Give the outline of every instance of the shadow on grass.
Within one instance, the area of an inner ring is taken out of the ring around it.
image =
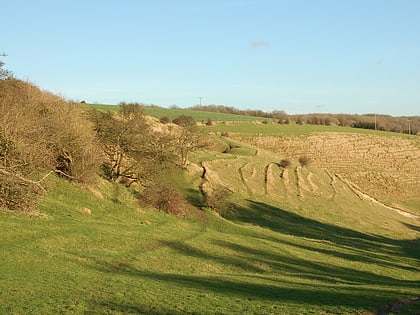
[[[153,281],[155,289],[157,284],[163,288],[171,288],[170,294],[178,297],[182,294],[187,294],[196,305],[191,305],[183,312],[190,313],[197,313],[196,309],[201,307],[200,304],[208,304],[202,298],[208,294],[212,294],[228,300],[239,302],[246,308],[247,303],[254,307],[263,309],[275,305],[289,305],[293,307],[301,304],[303,310],[310,310],[316,308],[325,310],[330,309],[341,309],[345,308],[347,313],[351,310],[355,310],[355,313],[366,312],[370,312],[386,302],[393,300],[402,293],[394,288],[369,288],[355,285],[337,286],[326,284],[310,284],[306,282],[290,282],[273,278],[273,277],[255,274],[241,275],[223,274],[210,276],[181,274],[140,270],[130,265],[124,265],[117,269],[112,265],[102,263],[98,269],[104,272],[111,272],[133,278],[133,281]],[[141,313],[146,310],[153,314],[163,313],[177,314],[173,310],[178,307],[167,305],[153,305],[148,309],[136,306],[131,303],[99,302],[102,307],[123,312],[134,311]],[[236,309],[231,309],[229,313],[235,313]],[[229,310],[229,305],[223,305]],[[213,302],[212,306],[219,306]],[[262,314],[266,312],[261,310]]]
[[[198,208],[204,207],[205,206],[205,202],[202,194],[199,190],[190,188],[185,190],[184,191],[184,195],[185,195],[188,202],[192,205]]]
[[[165,309],[162,307],[156,307],[152,305],[148,307],[141,306],[135,305],[131,303],[119,303],[115,301],[103,301],[101,302],[95,302],[95,308],[102,310],[107,310],[107,312],[101,312],[101,314],[115,314],[113,313],[122,314],[145,314],[152,315],[163,314],[180,315],[184,315],[186,312],[176,311],[172,309]],[[95,312],[94,314],[100,314]]]
[[[181,255],[191,257],[191,264],[221,265],[220,274],[190,274],[184,270],[177,272],[165,270],[143,270],[136,268],[135,261],[123,262],[108,262],[90,257],[91,267],[103,272],[130,277],[135,281],[151,281],[165,288],[173,288],[173,294],[178,295],[187,293],[196,297],[205,292],[231,299],[238,299],[251,304],[256,300],[262,305],[279,304],[305,305],[309,310],[312,305],[323,309],[331,307],[336,310],[341,307],[353,310],[357,313],[371,311],[386,303],[417,292],[420,285],[419,281],[399,279],[392,270],[389,275],[384,275],[377,267],[406,270],[413,272],[418,271],[418,242],[395,240],[383,237],[359,232],[310,219],[263,203],[250,201],[248,207],[237,207],[235,212],[231,213],[229,219],[238,222],[255,224],[279,233],[305,238],[307,242],[297,243],[289,242],[287,237],[276,238],[272,233],[266,236],[262,233],[255,234],[254,238],[272,242],[270,247],[259,246],[258,240],[246,245],[240,244],[227,238],[219,239],[215,238],[210,242],[213,246],[208,248],[201,243],[196,246],[184,241],[160,243]],[[341,258],[340,262],[318,261],[305,257],[305,251],[319,252],[328,256]],[[122,312],[140,312],[144,311],[135,305],[110,302],[107,306]],[[295,247],[299,254],[295,255],[280,251],[283,245],[289,248]],[[163,313],[169,311],[163,306],[151,311],[151,313]],[[361,262],[367,270],[358,270],[359,264],[354,265],[347,262]],[[403,263],[405,254],[411,258],[411,266]],[[320,246],[320,242],[326,242],[327,246]]]
[[[368,234],[341,227],[307,218],[291,212],[264,203],[248,200],[248,207],[237,207],[225,217],[233,221],[257,225],[279,233],[291,235],[325,242],[325,241],[348,248],[355,249],[369,255],[377,253],[384,254],[401,255],[401,252],[407,253],[411,258],[419,259],[419,253],[412,255],[410,251],[406,251],[407,248],[418,247],[418,242],[415,240],[396,240],[380,236]],[[419,228],[412,225],[412,229]]]

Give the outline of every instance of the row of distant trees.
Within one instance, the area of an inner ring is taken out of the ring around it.
[[[413,117],[396,117],[388,115],[370,114],[363,115],[347,114],[307,114],[305,115],[291,115],[289,118],[299,124],[326,125],[334,125],[346,127],[360,128],[367,129],[378,130],[411,134],[420,134],[420,117],[417,116]]]
[[[405,133],[416,134],[420,133],[420,116],[410,117],[396,117],[388,115],[372,114],[361,115],[351,114],[322,114],[318,113],[295,115],[288,115],[285,111],[279,110],[270,112],[266,112],[259,110],[253,110],[249,109],[245,110],[238,109],[221,105],[198,105],[191,108],[196,110],[234,114],[266,118],[267,122],[273,120],[278,123],[285,124],[291,123],[317,125],[334,125],[338,126],[378,130]]]

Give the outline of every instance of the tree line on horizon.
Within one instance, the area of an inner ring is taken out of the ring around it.
[[[403,116],[397,117],[389,115],[379,114],[342,114],[322,113],[296,114],[290,115],[281,110],[277,110],[270,112],[259,110],[248,109],[244,110],[222,105],[198,105],[190,107],[190,109],[202,111],[223,113],[267,118],[267,122],[271,120],[281,124],[287,124],[291,123],[317,125],[333,125],[347,127],[386,131],[410,134],[415,135],[420,133],[420,116]]]

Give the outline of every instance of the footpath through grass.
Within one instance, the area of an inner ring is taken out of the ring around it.
[[[100,192],[77,188],[60,180],[43,202],[41,208],[42,216],[33,217],[0,210],[0,252],[0,314],[364,314],[392,301],[419,295],[418,240],[405,240],[404,236],[392,238],[361,232],[320,222],[262,202],[250,201],[237,205],[238,215],[232,213],[229,221],[204,210],[202,218],[178,218],[151,210],[140,210],[124,189],[103,184]]]

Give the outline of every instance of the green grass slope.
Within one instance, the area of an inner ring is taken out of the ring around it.
[[[266,120],[266,118],[241,115],[213,112],[200,111],[191,109],[173,108],[167,108],[155,106],[145,106],[145,114],[154,117],[158,118],[167,117],[172,120],[177,117],[184,115],[193,117],[196,122],[206,122],[209,118],[213,121],[217,122],[218,121],[245,122],[262,121]],[[119,107],[115,105],[95,104],[90,104],[88,105],[82,105],[85,109],[89,110],[94,109],[101,111],[115,111],[119,109]]]
[[[365,218],[353,218],[349,214],[340,222],[335,222],[334,210],[325,211],[320,207],[292,210],[282,208],[263,198],[254,198],[237,204],[228,221],[206,210],[203,217],[182,219],[151,210],[138,209],[135,202],[125,190],[103,182],[98,190],[90,191],[59,180],[41,204],[41,216],[35,217],[4,211],[0,212],[2,231],[0,238],[0,313],[7,314],[222,314],[366,314],[390,302],[418,295],[419,278],[418,225],[416,221],[395,217],[390,213],[379,219],[376,228],[372,223],[358,227]]]
[[[420,284],[420,220],[405,216],[362,193],[343,178],[315,165],[301,167],[293,158],[291,167],[284,169],[276,165],[283,155],[243,144],[225,153],[210,151],[195,152],[186,178],[177,180],[177,187],[185,191],[188,197],[200,204],[199,186],[210,188],[224,186],[234,192],[233,203],[222,217],[210,210],[200,210],[200,215],[182,219],[152,210],[142,209],[124,188],[101,181],[96,188],[77,187],[57,178],[53,180],[48,194],[43,198],[38,217],[0,210],[0,253],[0,314],[372,314],[397,301],[418,297]],[[419,313],[419,303],[413,303],[399,310],[399,314]],[[232,139],[221,139],[225,145]]]

